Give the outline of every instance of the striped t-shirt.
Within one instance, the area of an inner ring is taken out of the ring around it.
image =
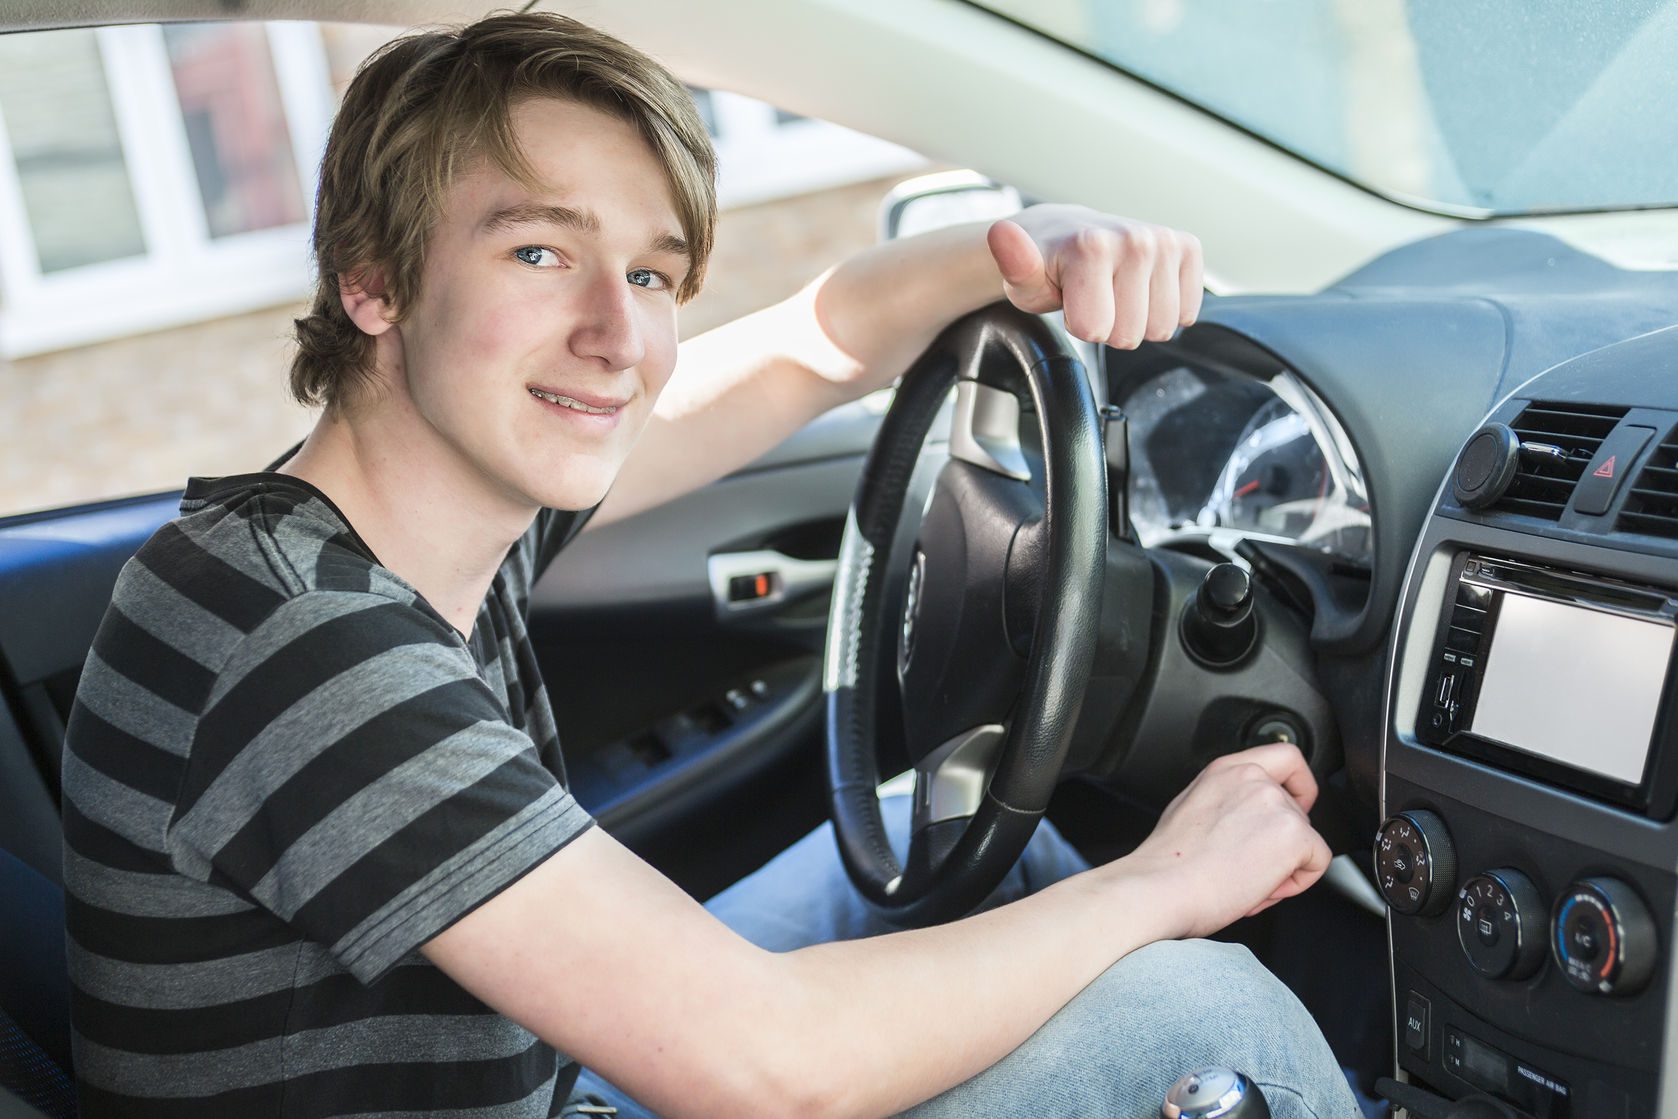
[[[76,1070],[86,1119],[418,1115],[458,1109],[475,1117],[549,1117],[564,1099],[576,1067],[528,1031],[490,1010],[423,958],[416,949],[585,830],[592,821],[566,790],[553,715],[528,639],[525,616],[531,583],[584,517],[546,511],[506,556],[467,639],[374,555],[323,493],[287,475],[262,473],[191,482],[177,518],[159,530],[124,568],[81,677],[64,751],[65,872]]]

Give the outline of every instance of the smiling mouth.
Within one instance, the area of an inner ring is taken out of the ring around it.
[[[592,405],[565,395],[548,392],[531,386],[528,391],[536,398],[564,407],[587,414],[598,415],[614,415],[622,405],[610,405],[600,406]]]

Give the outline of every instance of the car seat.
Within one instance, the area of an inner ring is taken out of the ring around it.
[[[0,944],[5,946],[4,968],[0,968],[0,1098],[0,1117],[45,1115],[50,1119],[66,1119],[76,1114],[74,1089],[70,1076],[69,988],[65,955],[63,894],[57,886],[5,850],[0,849]],[[24,1110],[18,1100],[35,1110]]]

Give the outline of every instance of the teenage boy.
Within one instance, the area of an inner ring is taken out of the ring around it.
[[[945,927],[775,952],[744,939],[595,827],[566,790],[551,709],[524,628],[530,584],[603,497],[602,521],[649,507],[738,467],[826,408],[887,383],[949,320],[1004,293],[1030,311],[1062,306],[1076,334],[1124,346],[1165,337],[1196,314],[1202,278],[1192,237],[1071,208],[1039,207],[987,230],[957,229],[864,252],[790,301],[686,345],[677,379],[676,306],[699,288],[714,229],[713,154],[690,100],[668,73],[622,43],[557,16],[517,15],[399,41],[367,63],[346,94],[323,161],[317,218],[318,293],[300,328],[293,391],[326,407],[302,448],[266,472],[190,483],[181,514],[127,565],[87,664],[67,738],[65,816],[76,1053],[85,1116],[552,1115],[567,1105],[580,1063],[663,1115],[880,1115],[927,1102],[928,1113],[1148,1113],[1171,1078],[1197,1062],[1222,1058],[1260,1075],[1279,1115],[1351,1114],[1351,1100],[1320,1036],[1294,1000],[1240,952],[1203,944],[1142,946],[1205,933],[1310,885],[1329,858],[1305,816],[1316,786],[1291,747],[1266,747],[1214,764],[1189,787],[1136,854]],[[1022,876],[1051,877],[1074,861],[1046,829]]]

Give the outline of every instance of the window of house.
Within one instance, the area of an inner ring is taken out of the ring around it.
[[[16,357],[251,309],[294,297],[307,266],[307,226],[312,188],[298,169],[314,167],[334,102],[318,29],[310,24],[135,26],[0,36],[0,357]]]
[[[262,29],[253,25],[165,26],[163,34],[209,237],[215,239],[262,229],[284,228],[306,220],[300,179],[272,53]]]
[[[146,247],[95,31],[79,30],[44,36],[26,52],[21,37],[0,38],[0,110],[9,127],[21,213],[31,236],[34,271],[44,275],[79,267],[143,255]]]

